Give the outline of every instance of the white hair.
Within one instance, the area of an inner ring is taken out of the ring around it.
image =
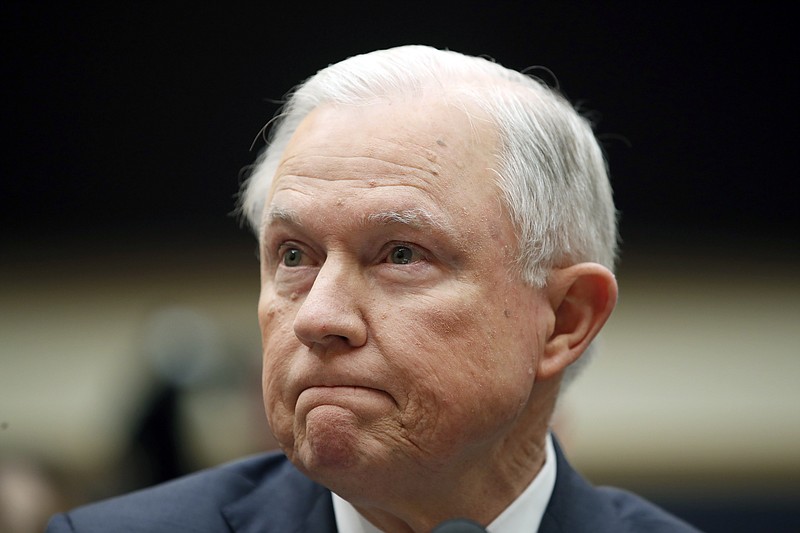
[[[362,105],[396,95],[415,97],[427,93],[459,96],[482,111],[494,125],[500,137],[496,174],[501,195],[517,232],[520,272],[526,282],[542,288],[552,268],[587,261],[597,262],[613,270],[617,246],[616,214],[604,159],[589,122],[576,111],[562,95],[535,79],[486,59],[414,44],[352,57],[323,69],[296,88],[275,120],[266,149],[260,155],[242,189],[239,208],[256,233],[260,232],[261,220],[273,177],[288,142],[304,118],[320,104]]]

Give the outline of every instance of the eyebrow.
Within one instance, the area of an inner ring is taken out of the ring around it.
[[[382,211],[363,216],[359,222],[362,227],[375,224],[385,226],[397,224],[420,230],[428,230],[433,229],[441,231],[448,231],[453,227],[443,216],[436,215],[425,209],[419,208]],[[261,228],[263,236],[265,229],[275,223],[282,222],[297,226],[303,226],[300,216],[293,210],[279,206],[272,205],[265,214]]]
[[[299,217],[295,211],[275,205],[272,205],[263,217],[262,227],[265,227],[276,222],[286,222],[297,225],[301,225],[300,222]]]
[[[296,225],[300,225],[299,218],[293,211],[277,206],[269,206],[269,210],[265,212],[260,222],[258,236],[260,241],[264,237],[269,226],[278,222],[287,222]]]
[[[399,211],[385,211],[371,214],[364,217],[366,222],[374,224],[385,225],[397,224],[404,225],[417,229],[435,229],[443,231],[449,230],[450,226],[443,217],[434,214],[422,208],[413,208]]]

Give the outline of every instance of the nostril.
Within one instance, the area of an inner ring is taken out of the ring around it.
[[[317,274],[314,283],[298,306],[293,325],[295,334],[302,343],[308,346],[316,344],[325,346],[341,343],[352,346],[360,346],[366,339],[366,323],[362,315],[352,273],[337,267],[338,263],[328,260]]]

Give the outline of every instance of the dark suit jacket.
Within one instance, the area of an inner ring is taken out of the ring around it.
[[[48,533],[71,532],[87,533],[114,532],[126,533],[221,532],[250,533],[337,533],[330,491],[312,481],[296,470],[282,454],[262,455],[198,473],[158,486],[90,505],[53,517],[47,529]],[[616,489],[592,487],[570,466],[557,444],[557,477],[553,492],[538,531],[545,533],[570,533],[679,532],[696,530],[652,504],[630,493]]]

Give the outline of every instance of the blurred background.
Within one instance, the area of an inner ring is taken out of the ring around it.
[[[258,134],[290,87],[328,64],[361,52],[402,44],[421,43],[494,58],[512,69],[546,66],[567,96],[592,115],[607,153],[621,221],[620,304],[604,335],[597,358],[564,396],[556,424],[573,463],[597,484],[615,484],[641,493],[708,531],[800,531],[800,321],[798,269],[797,36],[790,13],[774,3],[468,2],[456,3],[321,4],[311,7],[234,3],[82,3],[5,2],[1,7],[3,152],[0,203],[0,532],[38,531],[49,513],[273,447],[260,402],[260,351],[255,309],[259,286],[255,241],[231,214],[242,171],[264,145]]]

